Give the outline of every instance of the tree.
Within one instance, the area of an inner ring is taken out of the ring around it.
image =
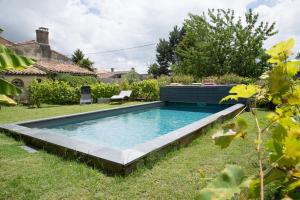
[[[159,72],[159,67],[157,63],[154,63],[150,65],[148,69],[148,74],[150,74],[155,78],[156,78],[160,75]]]
[[[77,49],[73,54],[71,60],[72,58],[73,63],[74,63],[81,67],[89,70],[91,71],[95,70],[93,69],[93,65],[94,63],[93,62],[88,59],[90,58],[85,58],[85,56],[83,52],[79,49]]]
[[[158,64],[158,74],[156,75],[167,75],[171,72],[170,71],[172,65],[178,62],[179,58],[175,51],[177,46],[182,39],[185,33],[185,29],[183,28],[178,28],[178,26],[175,26],[171,32],[170,31],[168,40],[164,39],[160,39],[158,44],[157,45],[156,49],[157,53],[156,56],[156,60]]]
[[[140,75],[132,68],[125,76],[125,78],[128,82],[129,84],[133,84],[132,83],[140,80]]]
[[[159,74],[162,75],[162,74],[167,75],[169,74],[170,63],[171,57],[171,53],[169,43],[168,41],[164,39],[160,39],[158,44],[156,48],[157,53],[156,55],[156,59],[159,65]]]
[[[180,59],[179,55],[176,53],[176,49],[177,45],[181,42],[185,34],[185,29],[184,27],[180,28],[177,26],[175,26],[171,32],[169,34],[169,40],[170,58],[170,63],[172,64],[176,64]]]
[[[268,56],[264,53],[263,43],[266,39],[277,33],[275,30],[275,23],[270,24],[267,22],[258,22],[259,15],[253,13],[250,9],[245,15],[245,23],[240,18],[236,19],[234,11],[229,9],[228,10],[218,9],[216,10],[212,9],[202,15],[189,15],[189,19],[185,20],[184,27],[186,32],[181,42],[177,45],[176,52],[180,59],[174,70],[178,73],[190,74],[199,78],[204,76],[223,75],[227,73],[234,73],[241,76],[257,78],[265,71],[271,67],[267,62]]]

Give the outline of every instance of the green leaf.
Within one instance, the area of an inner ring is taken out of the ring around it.
[[[200,191],[200,192],[196,199],[203,200],[229,200],[233,198],[235,196],[240,195],[242,189],[247,188],[249,185],[249,180],[245,180],[245,175],[241,167],[233,165],[228,165],[212,182],[207,185],[207,187]]]
[[[10,106],[14,106],[18,104],[12,99],[4,95],[1,95],[0,93],[0,105]]]
[[[0,45],[0,71],[10,70],[17,69],[23,69],[28,66],[32,65],[35,63],[34,60],[31,59],[24,56],[17,55],[15,52],[6,47],[2,45]]]
[[[296,161],[296,163],[300,162],[300,139],[295,136],[295,134],[289,134],[288,132],[288,136],[285,138],[284,145],[284,151],[283,149],[284,155],[285,157]]]
[[[22,92],[21,89],[18,88],[14,85],[10,83],[3,79],[0,79],[0,94],[8,95],[10,96],[14,96],[20,94]]]
[[[215,142],[215,145],[217,145],[221,147],[222,149],[228,147],[232,141],[236,138],[244,138],[246,134],[245,130],[246,130],[248,126],[246,121],[244,119],[240,118],[238,118],[236,122],[228,124],[222,127],[223,129],[219,131],[215,134],[212,137]]]
[[[286,102],[291,105],[300,105],[300,86],[295,87],[292,91],[291,91],[287,93],[283,96],[283,98],[285,101]]]
[[[273,183],[274,181],[278,181],[282,182],[284,181],[286,176],[285,172],[276,168],[273,168],[265,174],[264,175],[264,185],[268,185],[269,183]],[[260,192],[260,179],[258,178],[254,178],[256,179],[252,179],[250,182],[248,190],[248,197],[251,198],[256,198],[259,196]]]
[[[271,57],[268,61],[268,62],[273,64],[278,63],[284,61],[287,57],[291,55],[292,53],[291,49],[293,48],[295,42],[293,38],[288,39],[290,40],[284,41],[283,41],[277,44],[270,49],[266,51],[267,54],[271,56]]]
[[[287,72],[288,75],[293,77],[294,76],[296,75],[299,70],[300,62],[299,60],[290,60],[292,61],[288,61],[286,64]]]
[[[259,87],[256,85],[250,84],[248,85],[242,84],[238,85],[237,85],[231,88],[230,92],[229,90],[230,95],[227,96],[222,99],[221,102],[226,101],[231,99],[236,100],[238,100],[240,98],[249,98],[256,94],[259,90]]]

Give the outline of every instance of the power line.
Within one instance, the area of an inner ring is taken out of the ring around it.
[[[151,44],[147,44],[136,46],[125,48],[116,49],[112,50],[102,51],[87,53],[85,53],[85,55],[98,54],[106,54],[118,52],[123,51],[134,49],[142,48],[150,46],[156,45],[156,43],[149,43]]]

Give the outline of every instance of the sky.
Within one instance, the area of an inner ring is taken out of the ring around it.
[[[155,61],[155,45],[160,38],[167,38],[170,30],[176,25],[181,26],[189,13],[196,14],[201,14],[211,8],[234,9],[237,15],[242,16],[250,8],[260,14],[260,20],[271,22],[276,22],[276,29],[280,32],[268,39],[265,44],[265,48],[268,48],[277,42],[293,37],[296,41],[296,50],[300,52],[300,28],[298,20],[298,16],[300,13],[300,0],[42,0],[0,0],[0,27],[5,30],[2,34],[2,36],[14,42],[18,42],[35,39],[35,30],[40,26],[49,28],[49,37],[51,48],[67,55],[71,55],[78,48],[82,50],[91,60],[95,62],[94,66],[99,69],[109,69],[113,67],[117,70],[127,70],[133,67],[140,73],[145,73],[149,65]],[[154,44],[140,48],[135,48],[123,51],[104,53],[102,52],[125,48]]]

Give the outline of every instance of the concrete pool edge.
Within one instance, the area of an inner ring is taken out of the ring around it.
[[[87,164],[117,173],[127,174],[136,168],[139,164],[143,163],[145,158],[153,153],[167,148],[172,145],[178,145],[187,144],[199,135],[200,130],[209,126],[214,123],[240,111],[245,106],[242,104],[236,104],[200,120],[171,132],[167,134],[125,150],[120,150],[91,144],[69,138],[65,136],[53,133],[40,130],[29,128],[22,125],[28,125],[45,123],[62,120],[67,120],[76,117],[82,117],[86,115],[98,115],[105,114],[103,116],[119,114],[132,111],[164,105],[164,102],[158,101],[137,105],[127,106],[116,108],[82,113],[49,118],[18,123],[14,124],[0,125],[0,129],[9,135],[20,137],[27,144],[38,147],[50,152],[68,157],[74,157],[86,162]]]

